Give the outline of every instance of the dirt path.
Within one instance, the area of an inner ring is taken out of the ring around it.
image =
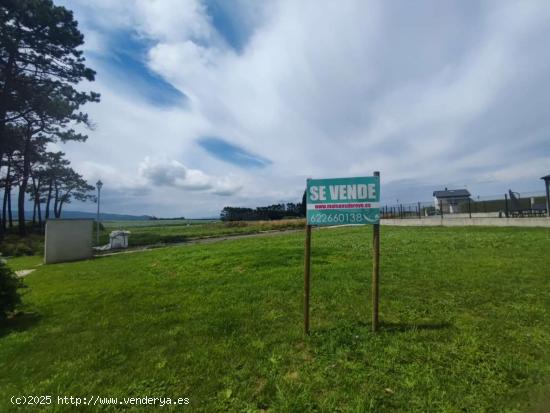
[[[24,277],[31,273],[35,271],[37,269],[22,269],[24,270],[19,270],[15,271],[16,276],[20,278]]]

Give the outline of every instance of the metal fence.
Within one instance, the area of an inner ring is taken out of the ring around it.
[[[422,219],[438,217],[444,219],[486,217],[541,217],[548,216],[545,193],[540,192],[533,192],[529,193],[516,193],[488,196],[478,196],[462,199],[454,199],[450,200],[438,199],[409,203],[382,204],[380,208],[381,219]]]

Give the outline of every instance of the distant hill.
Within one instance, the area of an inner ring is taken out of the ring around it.
[[[146,215],[132,215],[124,214],[104,213],[100,213],[100,220],[113,220],[132,221],[151,220],[153,217]],[[91,218],[95,219],[97,215],[94,213],[85,212],[77,211],[62,211],[62,218],[68,219],[75,218]]]
[[[104,213],[100,213],[100,220],[113,221],[135,221],[152,220],[153,217],[146,215],[130,215],[124,214]],[[96,219],[96,213],[91,212],[73,211],[62,211],[61,218],[66,219]],[[25,211],[26,219],[31,221],[32,217],[32,211]],[[17,211],[14,211],[14,216],[17,217]]]

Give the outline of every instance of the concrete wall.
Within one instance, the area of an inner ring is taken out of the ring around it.
[[[499,212],[480,212],[476,213],[472,213],[472,218],[490,218],[488,217],[498,218],[499,216]],[[453,214],[444,214],[444,219],[466,218],[470,218],[468,213],[455,213]],[[441,217],[439,216],[431,216],[426,218],[435,219],[441,219]],[[500,215],[504,216],[504,212]]]
[[[46,221],[45,242],[45,248],[44,261],[46,264],[87,259],[92,257],[92,244],[93,220],[89,219],[75,220],[56,219]]]
[[[429,217],[431,218],[415,219],[384,219],[380,220],[381,225],[404,226],[498,226],[503,227],[507,226],[520,227],[545,227],[550,228],[550,217],[526,218],[493,218],[489,217],[455,218],[444,218],[442,221],[441,217]]]

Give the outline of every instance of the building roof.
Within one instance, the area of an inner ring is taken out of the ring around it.
[[[550,174],[542,177],[541,178],[541,179],[548,180],[550,179]]]
[[[470,195],[469,191],[465,189],[461,189],[449,190],[445,189],[447,190],[435,191],[433,192],[433,196],[437,198],[468,198],[471,196]]]

